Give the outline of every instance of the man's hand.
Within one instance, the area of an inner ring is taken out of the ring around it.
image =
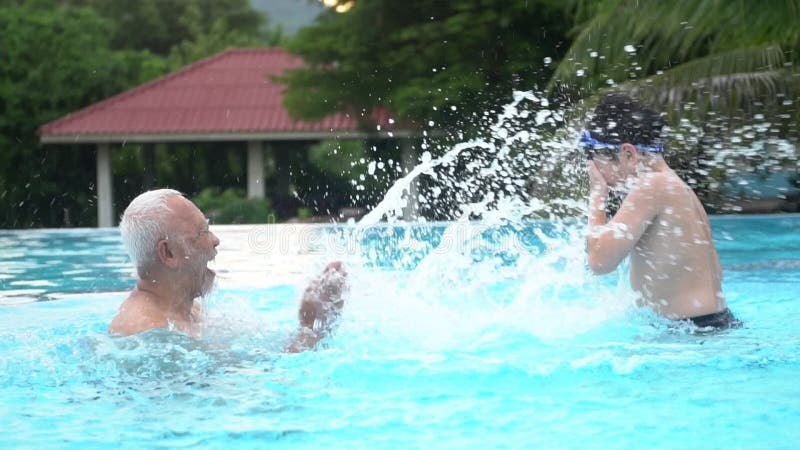
[[[336,261],[329,264],[320,276],[311,282],[305,291],[300,305],[299,314],[300,330],[292,343],[287,347],[287,351],[294,353],[312,349],[318,341],[328,334],[339,316],[344,303],[342,295],[348,289],[347,274],[341,262]]]
[[[312,281],[305,291],[301,302],[299,317],[301,327],[324,333],[328,330],[341,311],[344,301],[342,297],[347,288],[347,274],[341,262],[336,261],[329,264],[318,278]]]

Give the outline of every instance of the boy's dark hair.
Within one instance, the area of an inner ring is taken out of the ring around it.
[[[594,114],[586,126],[587,131],[591,132],[591,137],[603,143],[620,145],[624,143],[630,143],[635,145],[654,146],[661,144],[661,132],[665,124],[660,114],[653,111],[627,95],[619,93],[606,94],[595,108]]]

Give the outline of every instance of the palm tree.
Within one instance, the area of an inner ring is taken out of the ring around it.
[[[751,110],[753,105],[793,110],[797,119],[797,107],[787,108],[800,98],[800,25],[800,0],[572,0],[577,22],[574,41],[559,64],[550,83],[550,89],[564,91],[582,98],[589,97],[609,89],[625,90],[677,113],[688,102],[693,102],[701,112],[710,107],[717,111]]]

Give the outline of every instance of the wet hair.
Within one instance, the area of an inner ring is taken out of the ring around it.
[[[592,138],[604,143],[618,146],[628,142],[638,147],[651,147],[656,148],[662,146],[662,130],[665,125],[662,115],[650,109],[627,95],[619,93],[612,93],[604,96],[595,109],[585,128],[590,133]],[[598,153],[616,154],[616,151],[602,151]],[[651,152],[640,152],[646,154]]]
[[[128,206],[122,216],[119,227],[123,243],[134,264],[141,275],[141,269],[155,260],[157,243],[162,239],[167,238],[166,221],[173,213],[167,204],[167,199],[174,196],[183,196],[180,192],[172,189],[159,189],[145,192],[136,197]]]

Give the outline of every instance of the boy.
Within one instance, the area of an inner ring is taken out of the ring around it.
[[[708,218],[696,195],[668,166],[662,156],[661,132],[664,124],[659,115],[623,94],[608,94],[599,104],[581,137],[581,143],[587,152],[590,181],[589,230],[587,241],[589,266],[596,275],[612,272],[626,255],[630,254],[630,284],[640,297],[640,304],[650,307],[661,316],[675,320],[689,320],[697,326],[724,329],[741,325],[728,310],[721,289],[721,269],[711,234]],[[606,203],[610,188],[628,193],[611,221],[606,218]]]

